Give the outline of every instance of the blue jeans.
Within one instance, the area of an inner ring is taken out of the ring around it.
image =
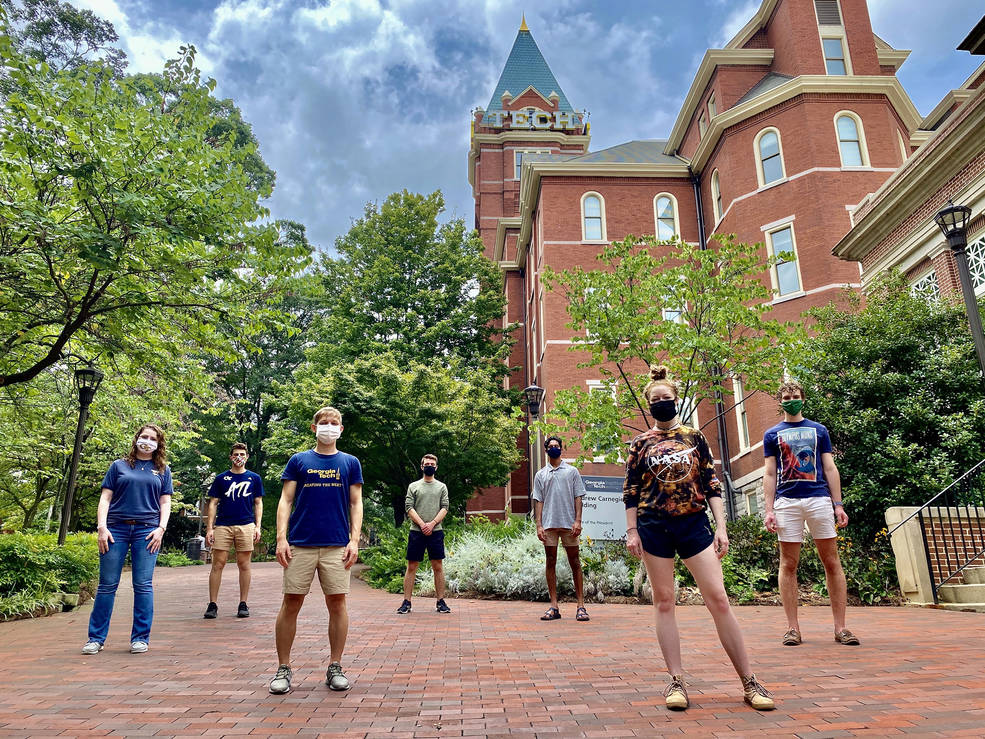
[[[158,555],[147,550],[148,542],[145,537],[157,527],[146,524],[116,524],[107,525],[113,539],[106,553],[100,555],[99,583],[89,623],[88,639],[103,644],[107,637],[117,589],[119,585],[126,556],[130,552],[132,569],[131,573],[134,596],[134,609],[131,640],[148,642],[153,618],[153,593],[152,578]]]

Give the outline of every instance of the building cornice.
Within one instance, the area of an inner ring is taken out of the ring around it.
[[[700,173],[725,130],[751,117],[798,96],[806,94],[882,94],[886,96],[909,130],[914,130],[922,118],[897,78],[893,76],[847,76],[803,75],[792,79],[740,105],[730,109],[715,117],[700,142],[691,161],[691,166],[695,173]]]
[[[961,104],[967,100],[973,95],[974,91],[966,89],[958,89],[949,91],[938,104],[920,123],[919,128],[926,130],[932,130],[952,107]]]
[[[911,50],[907,50],[885,49],[877,48],[877,60],[880,66],[892,66],[897,72],[911,53]]]
[[[507,230],[520,228],[522,221],[522,217],[510,217],[508,218],[500,218],[497,223],[496,232],[496,240],[494,250],[493,261],[498,263],[503,261],[505,252],[505,242]]]
[[[768,65],[772,63],[774,56],[774,49],[708,49],[702,59],[675,123],[664,151],[666,154],[673,155],[682,142],[693,114],[717,66]]]
[[[762,28],[766,26],[779,0],[763,0],[761,6],[750,20],[725,46],[726,49],[737,49],[742,47]]]
[[[475,193],[475,163],[479,155],[479,148],[481,144],[502,144],[511,140],[544,143],[558,143],[564,145],[582,145],[587,153],[591,138],[589,134],[572,134],[561,131],[538,131],[523,129],[509,130],[497,134],[477,133],[472,133],[470,148],[468,155],[468,180],[473,189],[473,197]]]

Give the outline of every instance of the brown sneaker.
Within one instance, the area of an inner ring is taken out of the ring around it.
[[[742,680],[744,691],[744,701],[756,710],[772,710],[776,707],[770,692],[756,679],[755,675],[743,676]]]
[[[783,636],[782,641],[782,645],[787,646],[796,646],[802,644],[802,639],[801,635],[797,629],[791,628]]]
[[[860,645],[860,641],[849,629],[843,629],[843,630],[835,634],[834,638],[835,642],[844,645],[851,645],[855,646]]]
[[[673,710],[683,710],[689,707],[689,703],[684,679],[682,675],[673,676],[670,683],[663,693],[666,699],[666,708]]]

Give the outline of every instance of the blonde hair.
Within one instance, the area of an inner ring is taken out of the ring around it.
[[[314,413],[312,424],[318,425],[319,420],[323,418],[327,420],[336,420],[341,424],[342,420],[342,416],[339,410],[330,406],[320,408],[320,409]]]
[[[781,400],[784,392],[788,392],[792,394],[794,392],[799,392],[801,399],[806,400],[806,397],[803,386],[798,382],[794,380],[788,380],[781,383],[776,393],[777,400]]]
[[[426,460],[433,460],[437,465],[438,459],[435,454],[428,453],[423,456],[421,461],[422,465]]]
[[[670,377],[669,369],[663,365],[651,364],[649,370],[650,382],[644,387],[644,395],[649,401],[649,395],[651,390],[658,386],[664,386],[670,389],[673,393],[676,400],[679,396],[679,390],[676,381]]]

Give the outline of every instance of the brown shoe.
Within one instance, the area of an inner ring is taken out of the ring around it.
[[[756,679],[755,675],[743,676],[742,680],[744,691],[744,700],[753,708],[760,711],[771,710],[775,709],[775,703],[770,692]]]
[[[664,693],[666,700],[666,708],[673,710],[683,710],[689,707],[689,700],[687,695],[685,682],[682,675],[674,675]]]
[[[834,638],[835,642],[844,645],[851,645],[853,646],[860,645],[860,641],[849,629],[843,629],[843,630],[835,634]]]
[[[801,635],[797,629],[791,628],[784,635],[782,639],[782,645],[787,646],[796,646],[802,644],[802,639]]]

